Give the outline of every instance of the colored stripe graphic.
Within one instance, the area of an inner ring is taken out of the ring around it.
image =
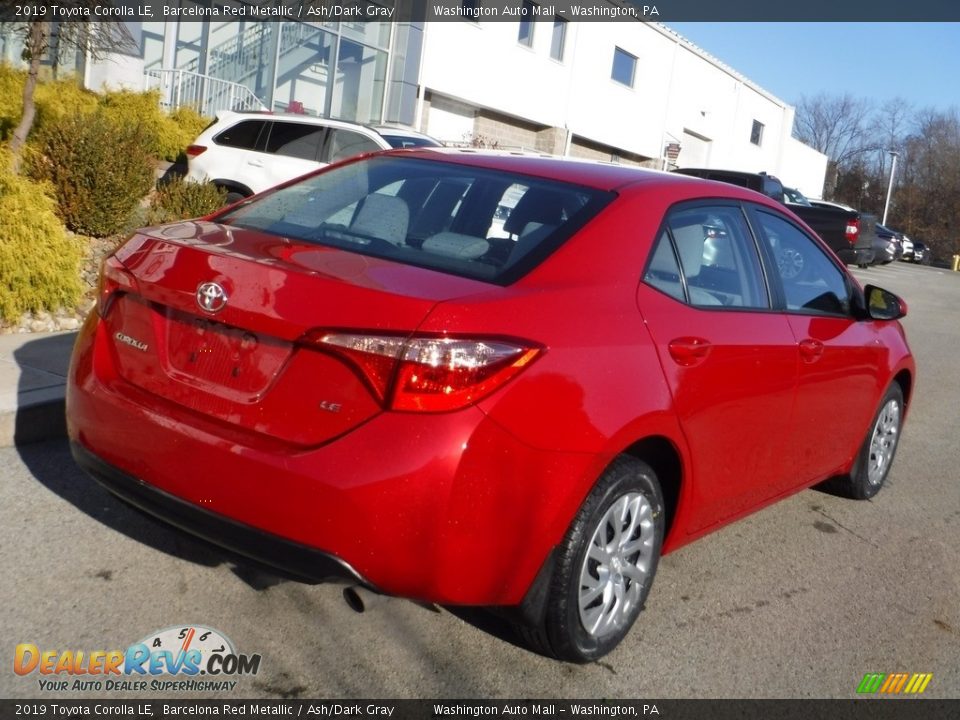
[[[882,673],[866,673],[856,691],[858,693],[872,694],[878,691],[886,675]]]
[[[886,694],[920,694],[924,692],[933,678],[933,673],[909,673],[901,672],[888,674],[882,673],[866,673],[855,691],[861,694],[873,694],[877,693]]]
[[[919,673],[912,676],[904,692],[910,694],[916,694],[923,693],[933,677],[932,673]]]

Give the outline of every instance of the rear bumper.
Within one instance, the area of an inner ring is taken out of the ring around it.
[[[319,447],[299,448],[210,418],[135,387],[117,375],[112,344],[104,325],[94,316],[87,320],[77,339],[67,384],[67,427],[78,462],[113,493],[178,527],[307,581],[341,578],[359,582],[387,594],[446,604],[505,606],[521,604],[553,548],[560,543],[591,484],[595,455],[538,450],[523,443],[475,407],[444,414],[382,413],[342,436]]]
[[[316,583],[334,580],[341,580],[377,589],[343,561],[330,554],[268,533],[205,510],[182,500],[122,471],[106,462],[76,442],[71,442],[71,450],[76,463],[106,489],[124,501],[180,529],[277,570],[286,576],[302,582]]]

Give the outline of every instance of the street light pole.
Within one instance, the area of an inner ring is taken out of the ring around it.
[[[890,150],[891,151],[886,151],[890,154],[892,161],[889,181],[884,210],[883,216],[881,224],[886,225],[893,185],[897,159],[899,155],[898,152]]]

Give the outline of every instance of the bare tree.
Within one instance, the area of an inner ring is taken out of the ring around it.
[[[915,121],[916,131],[904,140],[903,164],[898,164],[898,173],[901,179],[894,195],[895,218],[899,227],[915,238],[921,239],[933,248],[942,259],[960,251],[960,118],[956,111],[940,111],[928,109],[918,113]]]
[[[869,121],[872,110],[871,102],[856,98],[848,93],[841,96],[829,96],[823,93],[813,97],[803,96],[796,109],[795,124],[795,134],[798,139],[828,156],[827,196],[832,196],[832,191],[837,185],[840,174],[850,163],[876,147],[869,133]]]
[[[878,175],[885,178],[888,174],[887,164],[889,159],[888,151],[903,152],[907,136],[914,119],[914,111],[912,105],[902,98],[898,97],[884,103],[875,114],[869,128],[869,132],[873,139],[872,143],[876,148],[876,162]]]
[[[34,94],[43,58],[51,48],[51,40],[54,24],[49,21],[40,19],[27,22],[3,23],[5,28],[22,37],[24,47],[21,58],[28,64],[27,76],[23,93],[23,108],[20,121],[13,134],[10,147],[13,154],[14,172],[19,170],[22,151],[34,121],[36,112]],[[103,22],[85,21],[81,19],[56,24],[58,52],[68,47],[78,50],[88,59],[101,59],[110,52],[134,50],[137,45],[123,22]],[[79,10],[75,17],[95,17],[94,8],[98,6],[107,6],[111,4],[102,0],[63,0],[58,4],[63,8]]]

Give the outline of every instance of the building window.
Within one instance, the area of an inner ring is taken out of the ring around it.
[[[613,64],[611,76],[613,80],[629,87],[633,87],[637,58],[631,54],[617,47],[614,54]]]
[[[519,30],[518,39],[519,44],[532,48],[533,43],[534,23],[533,19],[537,6],[532,0],[523,0],[522,7],[522,17]]]
[[[480,12],[480,0],[461,0],[461,6],[464,18],[469,22],[478,23],[478,20]]]
[[[559,17],[555,17],[553,24],[550,55],[553,59],[562,62],[564,58],[565,40],[567,21]]]
[[[750,138],[750,142],[755,145],[760,146],[762,142],[764,124],[756,120],[753,120]]]

